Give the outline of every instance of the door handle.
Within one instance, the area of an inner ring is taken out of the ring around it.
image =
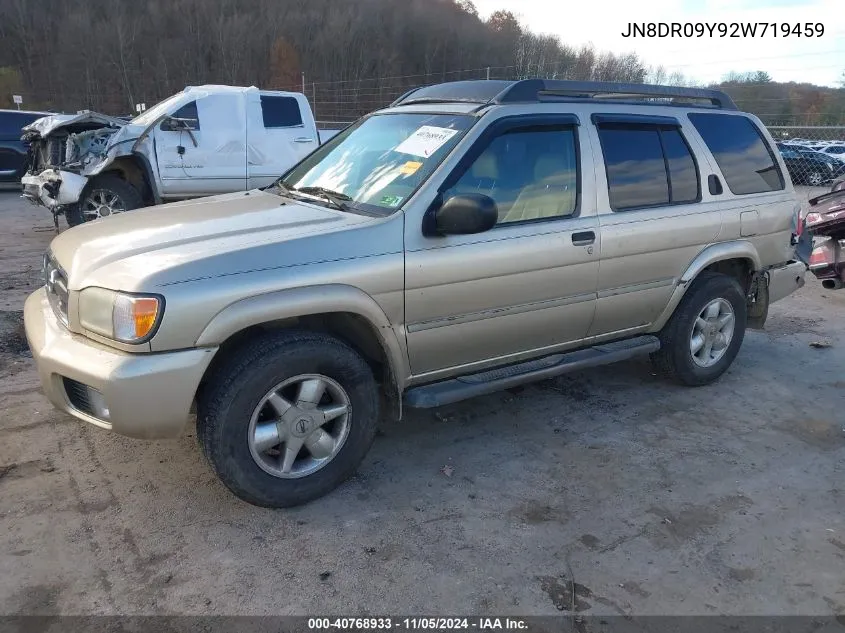
[[[592,231],[587,231],[583,232],[572,233],[571,237],[573,245],[578,246],[585,246],[594,244],[595,240],[595,233]]]
[[[310,143],[314,142],[314,139],[305,137],[299,137],[294,139],[294,142],[299,143]]]

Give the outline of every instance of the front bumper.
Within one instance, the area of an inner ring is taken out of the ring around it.
[[[77,203],[88,181],[87,177],[71,172],[53,169],[48,169],[38,174],[27,173],[21,178],[22,192],[22,197],[35,205],[44,206],[52,210],[60,206]]]
[[[784,298],[804,286],[807,266],[804,262],[798,261],[793,261],[783,266],[771,269],[767,271],[768,277],[768,286],[769,304],[773,303]]]
[[[29,296],[25,304],[24,317],[27,340],[35,360],[45,395],[55,407],[81,420],[126,436],[148,439],[177,437],[181,434],[188,419],[198,385],[217,348],[193,349],[173,352],[133,354],[113,349],[71,332],[59,323],[47,299],[46,291],[42,288]],[[69,380],[94,389],[100,393],[108,411],[108,418],[104,419],[80,409],[73,392],[68,391]]]

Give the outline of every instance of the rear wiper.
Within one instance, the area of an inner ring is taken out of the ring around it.
[[[329,202],[338,209],[345,211],[349,210],[348,202],[352,200],[351,197],[343,193],[317,186],[307,186],[298,188],[286,188],[290,191],[297,193],[302,193],[310,195],[315,195],[321,197]]]

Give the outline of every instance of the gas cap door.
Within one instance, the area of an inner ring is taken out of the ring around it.
[[[745,211],[740,213],[740,233],[741,237],[748,237],[756,235],[759,233],[759,213],[756,209],[749,211]]]

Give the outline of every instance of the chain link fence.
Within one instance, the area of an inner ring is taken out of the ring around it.
[[[834,181],[845,178],[845,125],[832,126],[784,125],[768,125],[768,129],[775,141],[794,185],[796,185],[801,196],[808,199],[830,189]]]

